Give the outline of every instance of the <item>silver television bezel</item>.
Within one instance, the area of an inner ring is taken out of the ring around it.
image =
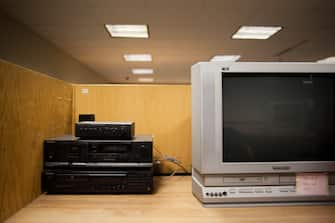
[[[335,161],[309,161],[287,162],[237,162],[231,163],[223,162],[223,134],[222,105],[222,73],[312,73],[310,74],[325,73],[335,75],[335,64],[297,63],[244,62],[228,63],[218,62],[202,62],[192,66],[192,133],[193,165],[196,170],[203,174],[230,174],[253,173],[286,173],[309,172],[335,172]]]

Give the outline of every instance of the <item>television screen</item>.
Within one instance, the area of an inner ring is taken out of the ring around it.
[[[269,162],[292,161],[335,161],[334,116],[335,83],[333,77],[325,75],[286,74],[256,74],[231,73],[223,75],[222,81],[223,93],[223,162]]]

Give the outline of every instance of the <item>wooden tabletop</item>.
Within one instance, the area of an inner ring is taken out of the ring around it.
[[[127,223],[154,223],[175,222],[180,223],[215,222],[252,222],[257,223],[261,222],[274,223],[278,222],[285,223],[291,222],[298,223],[298,222],[335,223],[335,206],[288,206],[274,207],[204,208],[195,197],[191,194],[191,177],[179,176],[172,177],[158,177],[154,179],[157,185],[157,191],[152,195],[41,195],[29,205],[22,209],[6,221],[7,223],[18,222],[32,223],[47,222],[79,223],[89,222],[106,223],[104,222]]]

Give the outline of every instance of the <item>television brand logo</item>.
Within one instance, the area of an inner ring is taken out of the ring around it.
[[[272,166],[272,169],[275,170],[290,170],[291,169],[290,166]]]

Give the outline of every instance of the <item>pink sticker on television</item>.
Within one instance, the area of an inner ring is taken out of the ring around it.
[[[327,195],[329,194],[328,175],[324,173],[300,173],[296,175],[296,190],[297,194],[306,195]]]

